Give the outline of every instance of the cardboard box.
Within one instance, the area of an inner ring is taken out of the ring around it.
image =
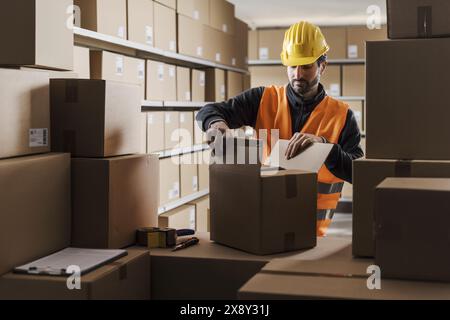
[[[450,149],[442,146],[449,145],[450,129],[448,122],[449,113],[448,102],[441,94],[448,89],[446,83],[450,82],[450,74],[442,71],[438,82],[424,81],[419,83],[415,77],[406,77],[411,71],[411,64],[421,60],[420,66],[414,69],[414,74],[420,74],[421,79],[432,79],[435,75],[436,68],[448,69],[446,61],[442,62],[440,57],[450,52],[450,38],[440,39],[402,40],[394,40],[368,43],[367,76],[367,130],[367,158],[446,160],[450,158]],[[387,77],[383,70],[390,70],[391,76]]]
[[[165,139],[164,148],[166,150],[170,150],[174,148],[180,148],[180,130],[179,132],[180,124],[180,112],[165,112],[164,125],[164,135]]]
[[[31,66],[49,69],[68,70],[73,70],[73,45],[74,39],[72,30],[66,27],[68,18],[67,10],[72,4],[72,0],[64,0],[56,2],[49,0],[30,1],[28,0],[20,0],[3,2],[0,14],[0,37],[4,44],[0,53],[0,65],[17,66]]]
[[[334,65],[328,65],[325,70],[325,72],[321,78],[321,81],[320,81],[328,95],[333,96],[342,96],[341,77],[341,67]],[[286,78],[285,83],[287,80],[287,75],[286,68],[282,68],[284,69],[284,78]]]
[[[177,92],[176,85],[176,67],[172,65],[168,65],[163,63],[149,60],[147,60],[147,80],[146,99],[149,100],[172,101],[176,101]]]
[[[154,1],[156,2],[164,5],[170,8],[175,9],[177,8],[177,4],[176,2],[178,1],[174,0],[156,0],[158,1]]]
[[[248,33],[248,52],[249,60],[257,60],[259,59],[259,55],[258,36],[258,31],[256,30],[249,30]]]
[[[348,104],[351,109],[353,112],[358,124],[360,130],[363,131],[364,129],[364,113],[363,100],[359,101],[352,100],[350,101],[343,100],[344,103]]]
[[[151,253],[152,269],[151,276],[152,298],[156,300],[171,300],[184,299],[201,300],[236,299],[238,290],[265,265],[273,259],[282,258],[290,258],[300,260],[310,260],[323,259],[329,256],[333,256],[350,245],[350,239],[333,237],[319,238],[318,245],[314,249],[270,256],[258,256],[217,244],[211,241],[209,233],[198,233],[194,235],[200,239],[200,244],[187,249],[175,252],[165,249],[153,249]]]
[[[127,38],[127,5],[126,0],[74,0],[74,5],[78,6],[79,10],[75,10],[75,25],[79,27],[97,32],[103,34],[109,35],[120,38],[125,39]],[[67,19],[67,12],[64,19]]]
[[[49,77],[48,73],[28,70],[0,69],[0,99],[2,103],[0,107],[0,158],[12,157],[46,152],[50,151],[49,133],[50,127],[49,86]]]
[[[177,101],[191,101],[191,76],[190,74],[191,72],[189,68],[185,68],[177,66],[176,68],[177,88]]]
[[[210,21],[210,11],[209,13],[210,1],[208,0],[184,0],[182,1],[178,1],[177,6],[177,12],[179,15],[183,15],[199,22],[205,25],[209,25]]]
[[[387,0],[387,11],[388,33],[390,39],[419,38],[442,37],[446,37],[450,36],[450,28],[448,24],[448,17],[450,13],[450,7],[448,2],[444,0],[416,0],[412,1],[400,0],[393,1]]]
[[[178,52],[185,55],[190,56],[201,58],[206,58],[205,46],[206,44],[206,33],[207,27],[199,22],[190,18],[186,17],[182,15],[178,15]]]
[[[236,63],[231,65],[244,69],[248,68],[249,53],[248,51],[249,43],[249,28],[247,24],[239,19],[235,18],[235,24],[236,30],[234,40],[234,44],[233,46],[235,51],[236,59]]]
[[[128,156],[99,159],[90,159],[76,158],[72,159],[72,214],[73,218],[72,233],[72,246],[86,248],[105,248],[114,249],[123,248],[135,244],[136,230],[144,226],[153,226],[157,224],[159,161],[158,155],[134,155]]]
[[[375,218],[375,263],[382,269],[383,277],[415,280],[436,281],[450,281],[450,257],[445,253],[448,248],[448,218],[447,213],[450,207],[449,197],[450,187],[450,179],[412,178],[388,178],[376,187],[375,192],[374,214]]]
[[[264,255],[291,251],[315,247],[316,243],[317,174],[301,171],[288,170],[278,171],[261,171],[261,164],[255,164],[235,165],[231,164],[210,164],[210,171],[211,235],[211,239],[219,243],[251,253]]]
[[[62,249],[70,245],[71,212],[70,205],[70,154],[48,154],[0,160],[0,211],[0,253],[2,257],[0,261],[0,275],[9,272],[15,267],[29,262]]]
[[[160,215],[158,219],[160,228],[186,229],[190,229],[195,230],[196,226],[196,221],[195,206],[191,205],[184,205],[180,207],[164,214]]]
[[[258,31],[258,52],[259,60],[280,60],[280,55],[282,51],[283,47],[283,43],[286,30],[284,29],[263,29]]]
[[[374,217],[373,213],[374,207],[374,197],[375,187],[388,177],[393,177],[442,178],[440,177],[450,178],[450,161],[408,161],[386,160],[363,159],[354,161],[353,166],[353,254],[359,256],[373,257],[375,252],[374,239]]]
[[[174,158],[160,159],[160,198],[159,205],[162,206],[167,203],[172,202],[180,198],[180,168],[178,159]]]
[[[155,47],[166,51],[177,52],[177,24],[176,14],[175,10],[159,4],[154,2],[154,15],[155,37]]]
[[[147,112],[147,125],[148,123],[147,132],[147,153],[152,153],[164,150],[164,145],[165,141],[164,134],[164,123],[165,119],[164,112]]]
[[[206,70],[206,85],[205,89],[206,101],[217,102],[225,101],[226,97],[225,73],[225,71],[221,69],[210,68]]]
[[[154,46],[155,29],[154,18],[154,2],[151,0],[127,0],[127,20],[128,40],[138,43],[145,44],[145,45]]]
[[[106,157],[136,153],[140,150],[141,103],[139,86],[102,80],[62,79],[53,79],[50,83],[51,111],[51,120],[52,150],[70,152],[75,157]]]
[[[327,54],[328,59],[347,59],[347,31],[345,27],[320,27],[321,30],[330,48],[330,50]]]
[[[231,61],[229,48],[228,39],[227,35],[222,32],[217,30],[210,27],[203,27],[204,31],[204,57],[209,60],[216,62],[220,64],[227,64],[231,65]]]
[[[210,232],[210,219],[209,206],[210,208],[209,201],[209,196],[207,196],[200,199],[194,201],[189,204],[195,205],[196,209],[196,231],[201,233],[206,232]]]
[[[250,74],[246,74],[244,75],[243,76],[243,90],[245,91],[251,89],[251,76]]]
[[[230,99],[242,93],[243,91],[243,75],[240,73],[229,71],[227,71],[227,87],[226,85],[227,91],[227,98]]]
[[[371,30],[366,26],[353,26],[347,28],[347,58],[352,59],[362,59],[366,58],[366,42],[370,41],[387,40],[387,30],[386,26],[382,26],[381,29],[375,29]]]
[[[210,26],[225,33],[234,34],[235,32],[235,5],[225,0],[215,0],[210,2],[209,8],[210,12]]]
[[[254,66],[249,68],[251,76],[251,87],[253,88],[263,86],[268,86],[272,85],[281,86],[285,86],[288,82],[287,68],[283,66]]]
[[[199,175],[199,191],[202,191],[210,188],[210,180],[209,178],[210,174],[209,170],[209,166],[212,162],[211,155],[211,151],[212,150],[208,149],[201,152],[198,154],[199,168],[198,166]]]
[[[198,174],[197,153],[190,153],[180,156],[180,173],[181,195],[182,198],[195,193],[199,191],[198,188]]]
[[[150,300],[150,256],[147,250],[139,248],[128,248],[128,255],[86,274],[81,277],[81,290],[69,290],[67,287],[67,278],[37,275],[26,275],[9,273],[0,278],[0,299],[5,300]]]
[[[193,145],[194,137],[194,116],[193,112],[180,112],[179,115],[179,126],[180,132],[179,130],[180,139],[179,146],[182,147],[190,147]]]
[[[78,78],[86,79],[90,79],[90,52],[89,48],[74,46],[74,54],[73,71],[78,74]]]
[[[206,74],[204,71],[193,69],[192,70],[191,86],[192,90],[192,101],[198,102],[202,102],[206,100],[205,98],[206,92],[205,94]]]
[[[343,96],[354,96],[365,97],[366,93],[365,76],[365,66],[361,65],[347,65],[343,67],[343,73],[342,92]]]

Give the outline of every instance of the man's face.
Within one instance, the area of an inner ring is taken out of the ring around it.
[[[320,81],[321,74],[322,74],[325,68],[325,63],[321,63],[320,67],[316,61],[315,63],[307,65],[291,67],[288,67],[287,70],[289,81],[293,89],[298,95],[303,96],[308,95],[315,91]]]

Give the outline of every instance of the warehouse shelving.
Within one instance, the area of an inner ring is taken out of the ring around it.
[[[206,196],[209,195],[209,189],[206,189],[187,196],[166,204],[158,208],[158,215],[160,215],[175,209],[181,206]]]
[[[198,152],[204,151],[209,149],[209,146],[206,144],[199,144],[201,145],[196,145],[188,147],[179,148],[175,148],[170,150],[166,150],[159,152],[154,153],[159,155],[160,159],[163,159],[181,155]]]
[[[365,59],[329,59],[328,62],[329,65],[365,65]],[[248,65],[251,66],[282,66],[282,64],[281,60],[280,60],[274,59],[276,60],[249,60]]]
[[[73,27],[75,45],[78,45],[94,49],[105,50],[114,52],[139,58],[150,59],[158,61],[182,66],[202,69],[211,67],[246,74],[248,74],[248,70],[238,68],[221,64],[211,61],[181,54],[169,51],[162,50],[154,47],[138,43],[112,36],[77,27]]]
[[[142,112],[166,111],[197,111],[210,102],[193,102],[171,101],[142,101]]]

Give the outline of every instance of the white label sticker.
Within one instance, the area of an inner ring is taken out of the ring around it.
[[[222,26],[222,30],[225,34],[226,33],[228,32],[228,28],[227,24],[223,24]]]
[[[260,48],[259,51],[259,59],[262,60],[268,60],[269,58],[269,49],[267,48]]]
[[[34,128],[29,130],[29,147],[47,147],[48,145],[48,129],[46,128]]]
[[[235,66],[236,66],[236,58],[232,58],[232,65]]]
[[[159,81],[164,81],[164,66],[163,64],[159,64],[158,67],[157,72],[157,76]]]
[[[180,122],[183,123],[185,122],[185,114],[184,113],[180,113]]]
[[[154,121],[153,119],[153,115],[152,114],[148,114],[148,124],[153,125]]]
[[[137,71],[138,75],[138,79],[140,80],[144,80],[145,78],[145,63],[142,61],[138,63],[138,69]]]
[[[174,185],[174,197],[179,197],[180,186],[179,182],[175,182]]]
[[[205,86],[205,74],[206,73],[202,72],[200,74],[200,79],[199,83],[200,81],[200,86],[203,87]]]
[[[171,115],[170,113],[166,113],[165,116],[165,122],[166,124],[170,124],[171,122]]]
[[[189,213],[190,227],[193,230],[195,230],[196,226],[196,211],[194,206],[193,208],[191,208]]]
[[[176,41],[172,40],[169,42],[169,50],[172,51],[176,51]]]
[[[220,90],[221,98],[224,99],[225,99],[225,85],[221,85]]]
[[[221,62],[221,53],[216,53],[216,62]]]
[[[197,51],[197,55],[199,56],[203,56],[203,47],[199,46],[196,51]]]
[[[146,26],[145,28],[145,32],[146,44],[153,46],[153,27],[149,26]]]
[[[192,184],[193,190],[194,191],[196,191],[198,188],[198,176],[193,176]]]
[[[188,91],[186,91],[185,94],[185,100],[190,101],[191,99],[191,93]]]
[[[193,19],[198,20],[200,19],[200,14],[198,10],[194,10],[193,15]]]
[[[339,96],[340,94],[340,84],[335,83],[331,83],[333,84],[330,84],[330,89],[329,94],[332,96]]]
[[[125,38],[125,27],[123,26],[119,26],[118,30],[118,34],[117,34],[119,38]]]
[[[348,58],[354,59],[352,58],[358,58],[358,46],[356,45],[349,45],[348,48]]]
[[[124,58],[121,56],[116,56],[116,75],[121,76],[123,75],[124,71]]]
[[[175,76],[176,70],[174,66],[169,66],[169,77],[174,78]]]

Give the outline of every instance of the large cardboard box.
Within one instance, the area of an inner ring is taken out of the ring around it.
[[[382,269],[383,277],[391,278],[450,282],[450,257],[445,253],[448,248],[448,213],[450,209],[450,179],[412,178],[388,178],[376,187],[375,192],[374,214],[375,218],[375,263]]]
[[[226,100],[226,91],[225,72],[224,70],[215,68],[210,68],[206,70],[206,85],[205,89],[206,101],[216,102],[220,102]]]
[[[159,168],[158,163],[159,159],[157,155],[134,155],[128,156],[99,159],[90,159],[76,158],[72,159],[72,215],[73,219],[72,232],[72,246],[86,248],[105,248],[114,249],[123,248],[135,244],[136,230],[141,227],[157,225],[157,220]]]
[[[178,157],[172,158],[166,158],[160,160],[160,198],[159,205],[163,206],[168,203],[179,199],[180,195],[180,169]]]
[[[209,233],[198,233],[194,235],[200,239],[200,243],[188,249],[175,252],[165,249],[151,249],[152,270],[151,275],[152,299],[159,300],[168,300],[186,299],[199,300],[236,299],[238,290],[252,277],[257,273],[269,262],[274,259],[285,258],[300,260],[320,260],[337,255],[350,245],[350,239],[334,237],[319,238],[317,247],[310,250],[267,256],[258,256],[211,242]]]
[[[254,66],[249,68],[251,76],[251,87],[253,88],[263,86],[277,85],[278,86],[285,86],[288,82],[287,68],[283,66]]]
[[[0,158],[11,157],[38,153],[42,153],[50,151],[49,133],[50,127],[49,86],[49,75],[45,72],[39,72],[28,70],[0,69],[0,99],[2,102],[0,106]]]
[[[245,91],[251,89],[251,75],[249,74],[244,74],[243,77],[243,90]]]
[[[228,39],[227,35],[222,32],[210,27],[204,27],[204,55],[206,59],[222,64],[227,64],[231,65],[230,53],[228,50]]]
[[[219,243],[248,252],[264,255],[310,248],[316,246],[317,175],[318,174],[291,170],[275,171],[261,171],[261,164],[216,164],[210,164],[211,239]]]
[[[148,251],[140,248],[128,248],[126,256],[81,276],[81,290],[69,290],[67,286],[67,278],[50,276],[17,274],[9,273],[0,278],[0,299],[5,300],[150,300],[150,256]]]
[[[67,11],[72,4],[72,0],[62,0],[57,2],[50,0],[19,0],[17,1],[3,1],[0,13],[0,37],[3,43],[2,49],[0,52],[0,65],[17,66],[31,66],[50,69],[69,70],[73,70],[73,43],[74,39],[72,29],[69,28]]]
[[[177,88],[177,101],[191,101],[191,72],[189,68],[186,68],[177,66],[176,68]]]
[[[155,0],[155,2],[157,2],[166,6],[170,8],[175,9],[177,8],[177,0]]]
[[[206,98],[205,99],[206,92],[205,94],[206,86],[206,73],[203,71],[192,69],[191,85],[192,91],[192,101],[199,102],[204,102]]]
[[[249,52],[248,54],[249,40],[249,28],[247,24],[239,19],[235,18],[235,25],[236,29],[233,48],[234,47],[236,58],[236,63],[231,65],[244,69],[248,69]]]
[[[90,77],[90,52],[89,48],[74,46],[74,54],[73,71],[78,74],[78,78],[87,79],[91,78]]]
[[[154,2],[151,0],[127,0],[127,20],[128,40],[139,43],[151,46],[154,46],[155,31],[154,18]]]
[[[341,67],[334,65],[330,65],[326,67],[324,75],[321,78],[321,83],[328,95],[333,96],[342,96],[341,77]],[[287,73],[285,67],[284,71],[283,79],[285,83],[287,80]]]
[[[345,27],[320,27],[321,30],[330,48],[329,52],[327,54],[328,59],[346,59],[347,55],[347,31]]]
[[[196,230],[196,221],[195,206],[191,205],[185,205],[166,213],[159,215],[158,219],[159,223],[158,226],[161,228],[170,228],[179,230],[180,229],[187,229]]]
[[[366,42],[370,41],[385,40],[387,39],[387,27],[382,25],[380,29],[375,29],[371,30],[366,26],[353,26],[347,28],[347,58],[352,59],[362,59],[366,58]]]
[[[258,31],[258,56],[260,60],[280,60],[280,55],[282,51],[283,47],[283,43],[286,30],[284,29],[262,29]]]
[[[164,112],[148,112],[147,115],[147,153],[152,153],[162,151],[164,150],[164,144],[165,140],[164,135],[164,123],[165,119]]]
[[[206,232],[210,232],[210,215],[209,213],[210,209],[209,200],[209,196],[207,196],[200,199],[194,201],[189,204],[195,205],[196,209],[196,231],[201,233]]]
[[[177,52],[177,23],[176,14],[175,10],[159,4],[154,2],[154,15],[155,37],[155,47],[163,50],[168,51]]]
[[[174,148],[180,148],[180,112],[165,112],[164,119],[164,140],[165,138],[164,149],[166,150],[170,150]]]
[[[194,116],[193,112],[180,112],[179,115],[179,146],[182,147],[190,147],[193,145],[194,139]]]
[[[441,57],[450,53],[450,38],[440,39],[402,40],[394,40],[368,43],[367,72],[367,122],[367,158],[450,160],[450,149],[442,146],[449,145],[450,129],[448,122],[450,110],[448,100],[444,99],[442,93],[448,90],[446,83],[450,82],[450,74],[442,71],[439,76],[439,81],[428,81],[424,79],[433,79],[436,75],[435,69],[446,70],[450,65],[447,61],[441,61]],[[424,81],[418,82],[414,76],[406,77],[411,71],[411,65],[420,59],[421,65],[414,69],[415,74],[419,74]],[[389,70],[389,78],[383,70]]]
[[[209,44],[206,41],[206,31],[208,28],[207,26],[203,25],[198,21],[182,15],[178,15],[178,53],[186,55],[201,58],[206,58],[206,50],[205,46]]]
[[[202,24],[207,25],[210,23],[210,11],[209,13],[210,1],[208,0],[183,0],[181,1],[177,1],[177,13],[198,21]]]
[[[225,33],[234,34],[235,32],[235,5],[225,0],[215,0],[210,2],[209,8],[210,12],[210,26]]]
[[[137,153],[140,147],[141,112],[140,86],[101,80],[65,79],[52,79],[50,83],[52,136],[52,150],[69,152],[75,157],[106,157]]]
[[[109,35],[125,39],[127,38],[127,7],[126,0],[74,0],[74,5],[78,6],[78,9],[74,12],[76,26],[103,34]]]
[[[227,86],[226,84],[227,92],[227,98],[230,99],[242,93],[243,91],[243,75],[240,73],[235,72],[231,71],[227,71]]]
[[[198,188],[198,174],[197,153],[191,153],[180,156],[180,179],[181,193],[181,197],[185,197],[193,194],[199,191]]]
[[[176,101],[177,92],[176,85],[176,66],[170,65],[155,61],[147,60],[147,67],[146,100],[172,101]]]
[[[258,31],[256,30],[249,30],[248,33],[248,52],[249,60],[257,60],[259,59],[259,55],[258,38]]]
[[[375,187],[388,177],[434,177],[439,178],[441,177],[450,178],[450,161],[407,161],[387,160],[362,159],[354,161],[353,168],[353,255],[358,256],[373,257],[375,252],[374,239],[374,205]]]
[[[363,97],[366,95],[365,72],[365,66],[361,65],[347,65],[343,66],[343,70],[342,94],[344,96],[356,96]]]
[[[446,37],[450,36],[450,27],[448,23],[448,17],[450,14],[450,4],[444,0],[394,0],[387,0],[387,14],[388,34],[390,39],[418,38],[441,37]]]
[[[1,222],[0,227],[0,274],[10,272],[13,268],[32,261],[46,255],[65,248],[70,245],[71,212],[70,205],[70,154],[48,154],[0,160],[0,218]]]

